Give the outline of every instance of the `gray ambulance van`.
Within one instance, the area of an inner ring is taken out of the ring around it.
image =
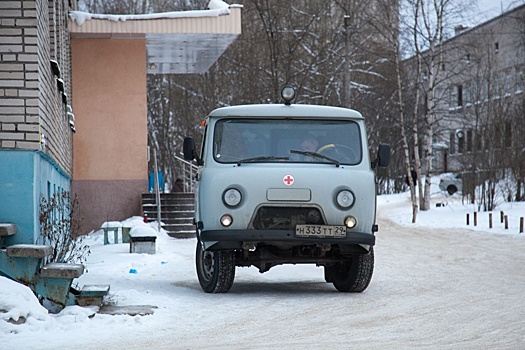
[[[375,235],[378,229],[376,222],[376,181],[375,168],[389,165],[391,147],[381,143],[374,159],[369,156],[364,118],[355,110],[328,106],[291,104],[296,94],[291,86],[282,89],[283,104],[244,105],[220,108],[211,112],[206,118],[200,153],[196,150],[194,138],[184,139],[184,155],[186,160],[195,160],[199,167],[195,184],[195,222],[197,230],[196,265],[199,282],[204,292],[217,293],[229,291],[233,284],[236,267],[256,266],[262,274],[278,264],[315,264],[324,268],[324,278],[342,292],[363,292],[368,286],[373,275]]]

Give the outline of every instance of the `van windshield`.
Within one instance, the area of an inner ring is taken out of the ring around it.
[[[220,120],[214,125],[213,152],[216,161],[222,163],[282,162],[330,163],[355,165],[361,162],[362,156],[362,150],[359,126],[356,122],[349,120],[320,120],[310,119],[306,120],[290,119],[244,119],[237,118]]]

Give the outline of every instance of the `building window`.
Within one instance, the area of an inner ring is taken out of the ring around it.
[[[488,101],[489,93],[489,80],[487,79],[486,78],[483,82],[483,84],[481,90],[481,99],[483,102],[487,102]]]
[[[455,133],[453,132],[451,132],[449,138],[449,154],[455,154]]]
[[[504,96],[510,96],[511,88],[511,79],[512,79],[511,75],[507,72],[504,77],[503,86]]]
[[[495,53],[498,53],[499,51],[499,42],[496,42],[494,45]]]
[[[511,124],[510,122],[506,122],[505,125],[505,134],[504,141],[505,147],[510,148],[512,145],[512,129]]]
[[[464,135],[463,131],[458,131],[456,134],[456,135],[458,139],[458,153],[464,153],[465,138]]]
[[[501,96],[501,92],[500,79],[501,79],[499,74],[495,73],[493,76],[492,88],[491,95],[492,99],[496,99],[500,97]]]
[[[468,129],[470,130],[467,130],[467,136],[466,134],[467,139],[466,142],[467,152],[471,152],[472,151],[473,139],[473,134],[472,129]]]
[[[471,104],[472,100],[471,95],[471,83],[469,82],[467,83],[466,83],[463,89],[463,98],[464,102],[467,106]]]
[[[449,89],[449,106],[452,110],[456,105],[457,107],[457,87],[455,86],[451,86]]]
[[[475,141],[474,139],[475,145],[475,151],[481,151],[482,149],[482,137],[480,132],[476,132],[475,135]]]
[[[515,75],[515,93],[518,94],[522,93],[523,92],[524,82],[524,76],[523,71],[519,70],[518,69]]]
[[[456,93],[457,101],[457,105],[458,107],[463,106],[463,89],[462,85],[458,85],[457,88],[457,95]]]

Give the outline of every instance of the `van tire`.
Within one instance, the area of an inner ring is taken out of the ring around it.
[[[325,278],[328,282],[332,282],[336,289],[341,292],[363,292],[368,286],[372,278],[374,267],[374,252],[372,247],[369,253],[356,255],[346,261],[330,266],[325,266]]]
[[[233,285],[235,274],[235,251],[207,251],[203,249],[201,243],[197,241],[196,258],[196,269],[200,285],[203,290],[208,293],[224,293],[229,291]]]

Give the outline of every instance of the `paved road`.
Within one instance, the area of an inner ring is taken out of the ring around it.
[[[525,349],[525,236],[476,233],[464,230],[452,232],[441,230],[403,228],[381,219],[376,249],[376,269],[371,285],[363,294],[348,294],[336,292],[332,285],[324,282],[321,268],[278,267],[266,274],[261,275],[249,269],[238,269],[236,280],[230,294],[212,295],[201,292],[193,272],[174,281],[176,288],[195,291],[175,298],[176,307],[164,312],[172,312],[172,321],[160,329],[139,334],[131,330],[128,338],[117,337],[115,343],[106,345],[114,349],[323,349]],[[177,311],[181,308],[194,308],[193,319],[179,319]]]

